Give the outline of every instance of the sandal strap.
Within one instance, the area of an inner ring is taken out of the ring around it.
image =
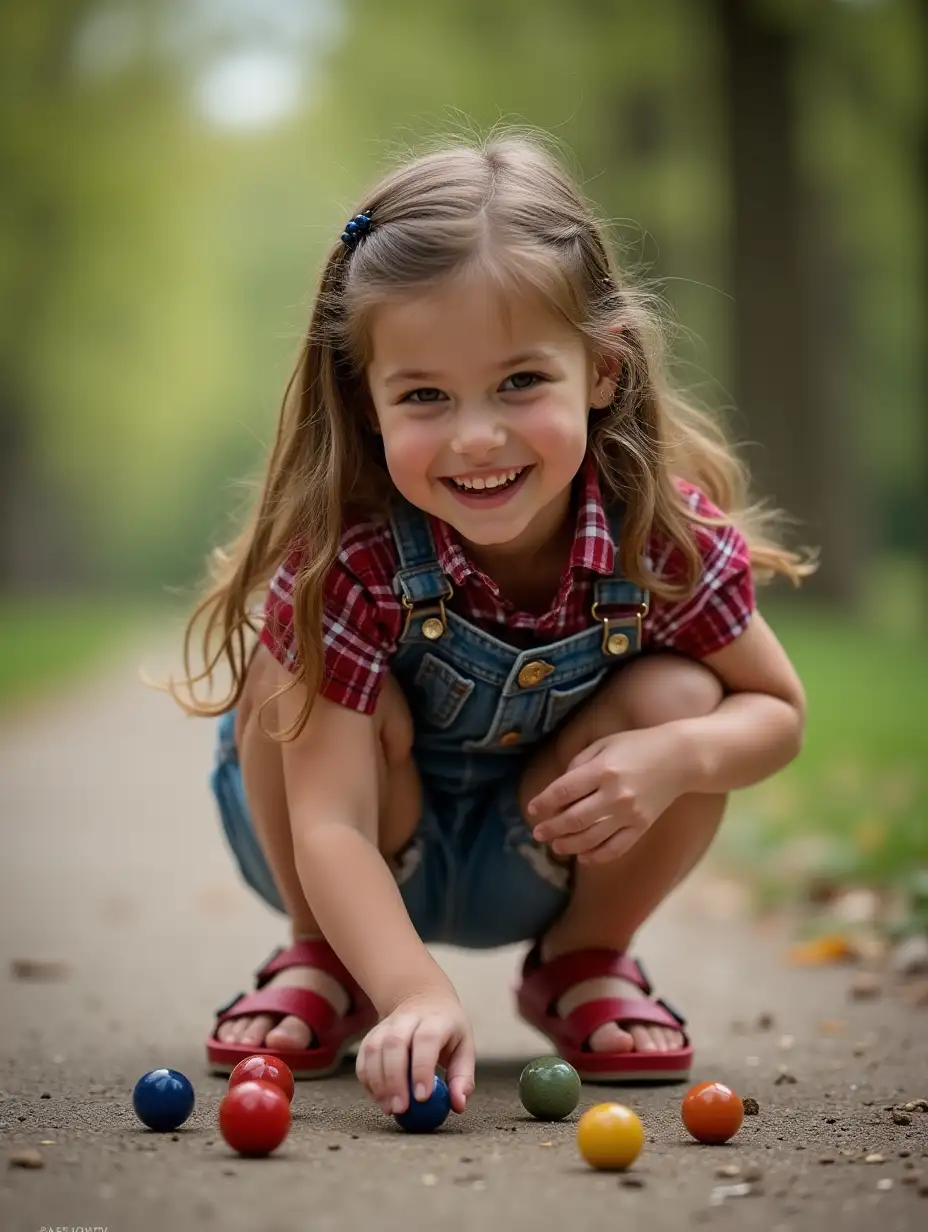
[[[590,979],[612,976],[621,978],[639,987],[646,997],[651,993],[651,985],[640,963],[626,953],[609,948],[593,948],[569,952],[544,963],[540,957],[540,947],[537,943],[527,956],[523,965],[521,997],[534,1005],[535,1009],[546,1015],[554,1012],[554,1008],[562,995],[575,985]]]
[[[307,966],[326,972],[346,989],[353,1003],[364,998],[359,986],[326,940],[321,938],[301,939],[286,947],[277,947],[268,957],[255,974],[256,988],[260,990],[276,972],[298,966]]]
[[[317,1038],[327,1035],[333,1023],[339,1016],[330,1002],[312,990],[298,988],[273,986],[262,988],[255,992],[241,995],[226,1006],[217,1011],[217,1025],[228,1020],[248,1015],[264,1014],[296,1016],[309,1025]]]
[[[594,1000],[579,1006],[563,1019],[566,1033],[575,1047],[582,1048],[593,1032],[607,1023],[616,1022],[624,1027],[633,1024],[646,1024],[681,1030],[686,1023],[665,1003],[644,998],[617,997]]]

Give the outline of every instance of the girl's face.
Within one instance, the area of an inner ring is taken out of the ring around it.
[[[413,504],[453,525],[464,541],[486,547],[537,550],[559,529],[568,511],[571,483],[585,457],[589,407],[606,405],[614,392],[614,380],[592,361],[581,335],[536,298],[510,296],[504,301],[484,276],[457,279],[432,292],[391,302],[374,313],[371,328],[372,355],[367,374],[389,471],[398,491]]]

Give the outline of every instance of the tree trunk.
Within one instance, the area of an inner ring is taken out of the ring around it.
[[[811,586],[819,598],[845,603],[856,601],[863,562],[859,492],[853,481],[850,449],[854,434],[841,386],[842,297],[822,199],[806,183],[799,160],[794,86],[800,35],[760,14],[748,0],[717,0],[723,46],[725,102],[732,215],[729,280],[733,295],[733,374],[735,394],[752,448],[749,458],[757,492],[799,520],[795,540],[820,546],[822,565]]]

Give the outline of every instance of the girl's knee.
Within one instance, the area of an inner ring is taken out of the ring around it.
[[[623,717],[630,728],[647,728],[682,719],[700,717],[715,711],[724,696],[724,690],[717,676],[709,669],[696,661],[669,654],[654,654],[627,668],[622,677],[621,704]]]

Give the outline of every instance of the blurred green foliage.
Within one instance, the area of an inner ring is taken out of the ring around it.
[[[679,376],[706,403],[727,409],[732,306],[725,294],[729,215],[717,3],[485,0],[438,7],[419,0],[262,0],[10,0],[0,11],[0,177],[0,421],[16,419],[17,542],[27,563],[11,580],[18,585],[87,583],[140,591],[196,576],[207,543],[227,533],[244,500],[237,481],[259,464],[309,306],[316,269],[346,216],[363,202],[363,188],[391,156],[435,131],[482,131],[499,120],[542,126],[574,150],[589,192],[614,223],[629,260],[658,278],[678,322]],[[921,154],[926,84],[918,53],[925,18],[917,0],[807,5],[789,0],[749,0],[760,18],[796,32],[801,50],[795,76],[804,157],[828,203],[851,272],[845,298],[854,336],[847,356],[848,430],[861,438],[877,546],[918,547],[911,511],[923,486],[922,285],[924,201]],[[265,58],[264,96],[292,78],[298,92],[269,119],[253,77],[228,75]]]
[[[928,694],[928,648],[923,629],[923,600],[913,592],[920,579],[909,570],[883,570],[873,586],[871,608],[856,619],[836,619],[834,613],[774,608],[765,612],[802,677],[808,697],[807,736],[802,756],[782,773],[737,797],[737,807],[722,832],[721,850],[725,859],[755,882],[763,900],[806,899],[816,886],[858,884],[888,889],[914,887],[928,869],[928,738],[925,699]]]

